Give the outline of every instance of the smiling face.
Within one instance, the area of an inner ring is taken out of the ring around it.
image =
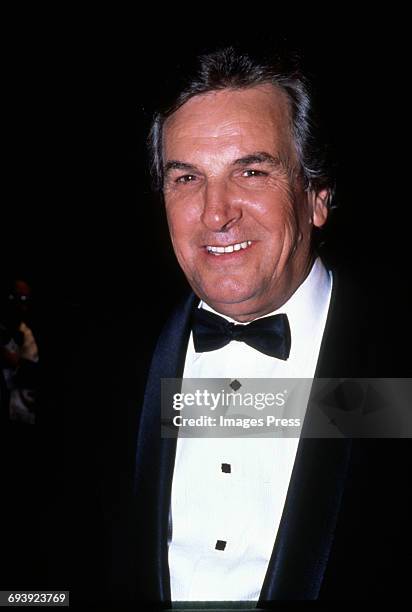
[[[227,89],[193,97],[166,120],[163,131],[164,195],[171,238],[178,261],[195,293],[217,311],[243,322],[252,320],[280,307],[305,279],[311,264],[310,238],[313,225],[322,226],[327,216],[327,190],[317,194],[303,190],[300,168],[290,131],[289,109],[286,94],[271,85],[260,85],[249,89],[235,90]]]

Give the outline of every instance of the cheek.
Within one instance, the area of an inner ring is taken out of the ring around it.
[[[200,216],[199,209],[195,202],[174,201],[174,200],[166,205],[166,213],[170,231],[174,233],[176,237],[193,234],[195,226],[199,223]]]
[[[166,211],[169,228],[171,236],[174,241],[178,241],[181,237],[186,235],[188,230],[188,223],[187,219],[177,207],[169,207]]]
[[[269,238],[269,242],[274,246],[278,246],[292,234],[294,233],[297,227],[297,220],[290,206],[286,204],[276,203],[272,201],[271,205],[263,208],[261,205],[257,205],[254,210],[254,217],[258,222],[260,227],[265,230],[265,235]]]
[[[264,191],[256,193],[254,198],[250,198],[248,202],[248,208],[252,216],[269,231],[282,232],[286,225],[290,225],[291,220],[295,215],[293,199],[290,193],[290,189],[286,186],[282,185],[277,185],[276,187]]]
[[[193,248],[191,244],[194,233],[193,225],[188,221],[187,217],[180,214],[172,213],[174,214],[168,213],[167,218],[168,218],[169,232],[174,252],[180,264],[184,268],[186,268],[185,263],[187,264],[193,257]]]

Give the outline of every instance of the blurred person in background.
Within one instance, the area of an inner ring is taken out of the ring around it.
[[[28,424],[35,424],[35,419],[36,394],[38,383],[39,350],[33,330],[32,313],[32,288],[26,280],[16,278],[6,289],[3,293],[1,301],[0,328],[0,365],[9,394],[9,417],[11,421]]]

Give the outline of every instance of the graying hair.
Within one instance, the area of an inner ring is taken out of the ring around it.
[[[162,133],[165,120],[194,96],[225,89],[243,89],[265,84],[271,84],[285,93],[291,110],[291,131],[302,173],[305,188],[317,192],[326,187],[329,191],[329,207],[334,193],[334,184],[325,154],[325,146],[319,134],[319,126],[314,113],[312,98],[308,81],[299,69],[295,67],[291,70],[285,69],[279,59],[261,62],[254,59],[249,55],[237,52],[232,46],[206,55],[200,55],[194,77],[189,77],[181,90],[165,108],[155,114],[150,131],[148,141],[152,178],[155,189],[163,190],[163,177]]]

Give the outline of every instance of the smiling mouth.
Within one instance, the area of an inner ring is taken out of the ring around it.
[[[208,253],[218,256],[222,255],[226,253],[232,253],[238,251],[244,250],[250,247],[253,241],[248,240],[246,241],[232,244],[224,247],[222,246],[214,246],[208,245],[205,247]]]

